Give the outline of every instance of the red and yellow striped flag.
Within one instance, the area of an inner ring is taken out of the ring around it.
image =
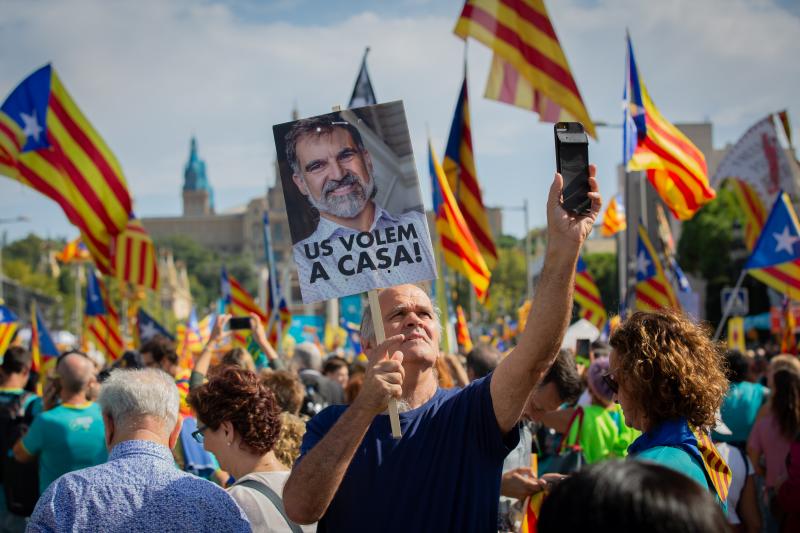
[[[748,250],[752,252],[766,222],[767,213],[761,198],[752,185],[741,179],[728,178],[724,183],[733,191],[740,209],[743,215],[745,232],[745,243]],[[753,269],[747,272],[752,276],[770,287],[795,299],[800,299],[800,260],[793,261],[765,268]]]
[[[607,313],[603,304],[599,290],[593,278],[587,269],[583,258],[579,257],[576,270],[575,283],[573,295],[574,301],[581,307],[579,315],[593,324],[599,331],[604,328],[607,318]]]
[[[536,533],[538,526],[538,519],[541,513],[541,509],[544,499],[545,493],[541,491],[534,494],[528,498],[525,508],[525,513],[523,517],[523,521],[520,529],[520,533]]]
[[[667,279],[663,270],[661,263],[644,227],[640,223],[639,228],[639,236],[637,248],[636,267],[636,276],[637,282],[635,286],[636,309],[643,311],[656,311],[667,308],[679,309],[680,307],[671,284]]]
[[[0,362],[2,362],[2,358],[9,345],[14,337],[18,327],[18,317],[6,306],[0,303]]]
[[[158,270],[156,249],[150,237],[138,219],[131,217],[124,231],[115,238],[113,249],[113,266],[118,280],[140,287],[158,290],[160,280]]]
[[[610,201],[604,213],[601,228],[601,235],[605,237],[610,237],[621,231],[623,231],[627,228],[627,224],[625,210],[620,195],[615,195]]]
[[[429,166],[432,183],[433,204],[436,215],[436,227],[440,238],[445,261],[450,267],[464,275],[473,286],[477,297],[480,302],[485,302],[488,295],[488,291],[491,274],[465,221],[459,209],[443,170],[437,159],[431,142],[429,140]]]
[[[91,260],[91,256],[85,245],[81,242],[81,238],[79,237],[65,244],[61,252],[55,253],[55,258],[59,261],[63,263],[82,262]]]
[[[108,275],[113,272],[112,239],[125,229],[132,209],[132,203],[125,179],[116,158],[70,97],[53,68],[47,64],[22,81],[0,107],[0,147],[0,171],[47,196],[59,204],[70,222],[80,229],[82,238],[99,269]]]
[[[257,314],[264,325],[266,325],[268,318],[266,314],[257,304],[255,300],[252,296],[232,275],[228,274],[227,276],[230,286],[230,303],[228,307],[229,313],[234,316],[249,317],[251,312]],[[234,345],[238,347],[246,348],[248,344],[247,339],[249,330],[235,330],[233,333]]]
[[[582,122],[588,134],[596,138],[596,131],[570,70],[567,60],[551,22],[543,0],[467,0],[453,32],[464,40],[470,36],[486,45],[495,52],[486,89],[486,97],[538,112],[541,121],[554,122],[565,120]]]
[[[90,268],[88,277],[86,310],[85,317],[85,342],[92,342],[97,349],[106,355],[106,360],[112,363],[121,357],[125,350],[125,344],[121,334],[119,314],[113,306],[105,284]]]
[[[442,166],[459,208],[469,229],[483,256],[485,262],[490,269],[496,266],[498,257],[476,173],[472,143],[466,76],[465,76],[455,111]]]
[[[702,152],[677,128],[663,117],[651,100],[637,69],[630,39],[628,37],[628,85],[627,92],[630,96],[627,104],[636,133],[636,146],[632,156],[627,163],[628,170],[637,171],[646,171],[648,179],[676,218],[687,221],[704,205],[715,198],[716,193],[709,183],[705,158]]]
[[[462,306],[458,305],[456,309],[457,313],[456,334],[457,342],[463,349],[463,353],[468,353],[473,350],[473,345]]]
[[[719,453],[708,434],[704,431],[700,430],[694,430],[693,433],[698,442],[698,449],[702,456],[705,469],[720,500],[725,502],[727,499],[732,478],[732,473],[730,468]]]

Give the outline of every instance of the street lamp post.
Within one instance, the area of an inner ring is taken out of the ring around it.
[[[4,301],[4,276],[2,256],[4,246],[5,247],[7,239],[7,231],[3,230],[2,239],[0,239],[0,302]],[[9,224],[19,222],[25,222],[30,221],[28,217],[21,215],[20,216],[8,218],[0,218],[0,225]]]

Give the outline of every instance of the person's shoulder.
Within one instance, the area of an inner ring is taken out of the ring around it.
[[[331,427],[338,419],[345,412],[349,406],[347,405],[330,405],[311,418],[307,424],[319,427]]]
[[[639,459],[647,460],[675,468],[676,467],[694,465],[693,459],[688,453],[679,447],[669,446],[656,446],[640,452],[636,457]]]

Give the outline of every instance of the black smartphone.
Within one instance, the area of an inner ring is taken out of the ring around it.
[[[588,137],[582,124],[578,122],[559,122],[554,125],[554,130],[557,170],[562,175],[564,182],[562,207],[566,210],[576,214],[588,214],[591,209],[591,200],[588,196],[589,191],[588,144]]]
[[[587,359],[590,357],[591,340],[587,338],[583,338],[581,339],[577,339],[576,344],[576,357],[583,357]]]
[[[233,317],[229,320],[228,325],[230,330],[236,330],[251,329],[251,318],[247,316],[243,317]]]

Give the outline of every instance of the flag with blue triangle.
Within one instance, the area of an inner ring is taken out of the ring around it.
[[[747,270],[772,267],[800,259],[800,225],[788,195],[782,190],[778,195],[754,248],[744,267]]]

